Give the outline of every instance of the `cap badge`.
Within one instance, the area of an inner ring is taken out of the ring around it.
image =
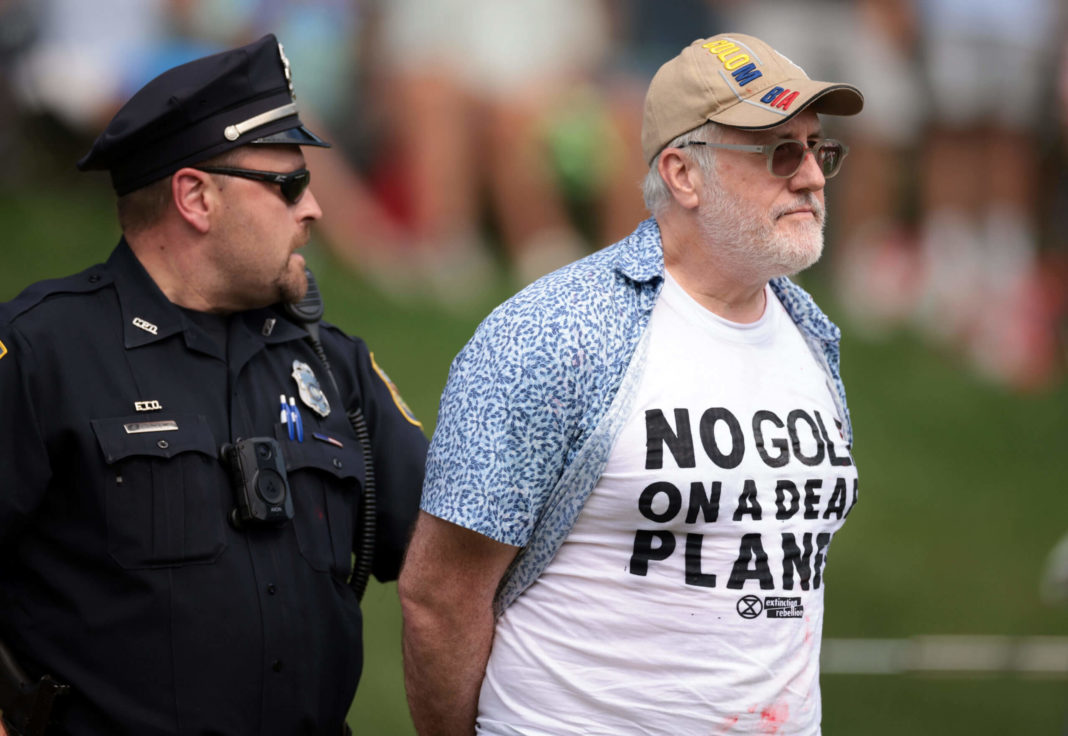
[[[330,414],[330,408],[327,398],[323,392],[316,376],[308,365],[298,360],[294,360],[292,364],[292,376],[296,381],[300,398],[304,404],[324,418]]]
[[[292,81],[290,61],[289,61],[285,54],[283,45],[279,42],[278,47],[279,56],[283,66],[283,71],[289,90],[292,99],[295,101],[296,97]]]
[[[279,57],[283,67],[283,72],[291,99],[291,103],[278,107],[232,125],[228,125],[224,130],[224,137],[229,141],[235,141],[246,132],[288,116],[297,114],[297,108],[295,102],[296,98],[291,75],[290,63],[284,52],[282,44],[277,42]]]

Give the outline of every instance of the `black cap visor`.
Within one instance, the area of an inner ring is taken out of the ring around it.
[[[303,125],[301,125],[280,131],[249,141],[250,144],[265,144],[331,147],[331,144],[314,134]]]

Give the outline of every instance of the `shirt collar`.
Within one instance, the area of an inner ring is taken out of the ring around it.
[[[166,297],[133,252],[126,240],[122,238],[106,264],[114,277],[123,322],[124,344],[127,349],[143,346],[182,332],[188,347],[213,355],[218,353],[199,329],[192,329],[176,306]],[[260,338],[265,343],[279,343],[303,338],[306,333],[297,325],[293,324],[272,308],[268,307],[246,311],[238,316],[249,334]]]
[[[649,218],[639,224],[635,230],[621,242],[615,265],[616,270],[635,282],[644,283],[662,278],[664,270],[664,259],[659,227],[654,218]]]
[[[665,268],[660,230],[655,218],[651,217],[641,223],[628,237],[621,241],[615,264],[616,270],[634,282],[645,283],[662,279]],[[838,342],[841,338],[841,331],[822,311],[808,293],[785,276],[771,280],[770,285],[795,323],[817,338],[825,342]]]
[[[122,238],[106,264],[113,275],[122,315],[125,347],[129,349],[152,343],[183,331],[183,320],[179,310],[167,299],[135,255],[126,240]]]
[[[770,285],[794,322],[811,334],[824,342],[837,343],[841,338],[841,330],[822,311],[806,291],[786,277],[771,279]]]

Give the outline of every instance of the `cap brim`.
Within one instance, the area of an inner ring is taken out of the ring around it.
[[[720,124],[743,129],[767,129],[781,125],[810,107],[818,113],[841,116],[855,115],[863,109],[864,97],[857,88],[846,84],[836,84],[796,78],[780,85],[799,93],[795,102],[785,111],[753,99],[740,99],[736,104],[707,119]]]
[[[249,144],[257,144],[292,145],[326,147],[333,145],[325,141],[310,131],[304,125],[300,125],[280,131],[249,141]]]

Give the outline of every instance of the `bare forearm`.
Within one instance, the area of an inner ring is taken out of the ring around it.
[[[421,512],[400,577],[398,588],[404,616],[403,649],[406,689],[411,713],[419,736],[473,736],[479,694],[494,635],[493,597],[502,575],[516,554],[517,548],[495,541],[477,533]]]
[[[473,736],[479,693],[492,643],[494,621],[489,607],[463,616],[455,609],[442,616],[427,610],[406,612],[404,630],[405,685],[412,718],[419,736]]]

